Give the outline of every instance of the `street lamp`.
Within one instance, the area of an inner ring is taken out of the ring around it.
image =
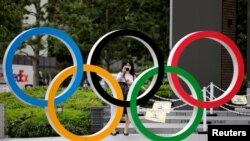
[[[62,112],[63,114],[63,105],[57,105],[57,113],[61,114]]]

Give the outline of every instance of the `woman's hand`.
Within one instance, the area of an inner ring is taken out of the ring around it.
[[[126,72],[126,66],[124,66],[122,70],[122,71],[123,76]]]
[[[132,85],[133,81],[130,80],[126,80],[126,84],[128,85]]]

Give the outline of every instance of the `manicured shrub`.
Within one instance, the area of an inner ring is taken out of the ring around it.
[[[157,95],[164,98],[170,98],[172,94],[172,92],[170,86],[166,84],[163,84],[159,87],[161,88],[157,91],[156,95]]]
[[[53,129],[49,123],[46,116],[44,108],[32,106],[26,104],[18,99],[11,93],[2,93],[0,96],[0,103],[3,103],[5,105],[6,119],[6,132],[9,137],[16,137],[20,138],[25,137],[38,137],[59,136]],[[96,95],[91,89],[87,88],[88,89],[79,88],[70,98],[61,104],[63,107],[63,113],[57,113],[57,116],[62,125],[68,130],[73,133],[79,135],[83,135],[90,134],[91,122],[90,111],[90,107],[99,106],[103,105],[103,103]],[[35,87],[25,91],[29,95],[37,98],[44,99],[47,87]],[[60,94],[64,89],[60,88],[57,93]]]

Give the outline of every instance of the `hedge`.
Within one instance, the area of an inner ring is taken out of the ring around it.
[[[26,104],[18,99],[11,93],[2,93],[0,96],[0,103],[3,103],[5,105],[6,113],[6,134],[10,137],[20,138],[25,137],[39,137],[58,136],[57,134],[50,125],[47,119],[44,108],[32,106]],[[63,107],[63,113],[57,113],[59,121],[63,124],[65,128],[75,134],[79,135],[83,135],[90,134],[91,121],[90,116],[90,107],[99,106],[104,104],[95,94],[95,93],[88,89],[79,88],[73,95],[73,96],[66,101],[62,103]],[[33,97],[44,99],[47,87],[35,87],[24,92]],[[60,89],[58,93],[62,92],[63,89]]]

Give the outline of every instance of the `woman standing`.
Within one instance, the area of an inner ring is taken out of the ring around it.
[[[134,65],[132,61],[128,60],[127,60],[123,62],[121,67],[121,71],[117,74],[117,78],[116,78],[120,84],[123,83],[123,84],[128,86],[128,88],[131,86],[136,77],[134,69]],[[129,116],[128,118],[127,112],[125,107],[124,109],[125,121],[125,125],[123,133],[126,137],[127,136],[129,135],[128,130],[130,123]],[[126,100],[127,98],[128,91],[125,91],[123,90],[124,99]],[[116,131],[114,131],[110,134],[112,135],[116,135],[120,132]]]

